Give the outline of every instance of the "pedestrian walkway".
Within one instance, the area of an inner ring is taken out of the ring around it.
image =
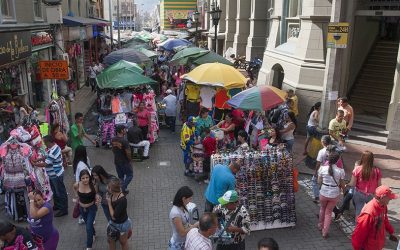
[[[91,91],[91,88],[87,86],[84,86],[76,92],[75,101],[71,102],[71,107],[72,119],[74,115],[74,114],[78,112],[85,114],[87,113],[96,99],[97,97],[97,93]]]

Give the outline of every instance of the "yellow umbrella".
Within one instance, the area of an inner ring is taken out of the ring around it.
[[[243,74],[233,67],[225,64],[219,63],[207,63],[199,66],[194,69],[190,72],[182,76],[182,79],[188,80],[197,84],[218,87],[223,87],[227,89],[240,88],[244,87],[247,81]]]

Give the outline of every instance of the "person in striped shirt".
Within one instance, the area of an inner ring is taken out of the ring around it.
[[[212,245],[211,240],[208,238],[215,233],[218,227],[217,215],[209,212],[205,212],[201,217],[199,223],[199,228],[192,228],[188,233],[186,237],[185,250],[212,250]]]
[[[45,159],[41,159],[33,162],[34,165],[38,167],[44,167],[49,178],[49,180],[53,194],[54,202],[54,206],[53,210],[58,211],[53,215],[56,217],[60,217],[68,214],[68,198],[65,186],[63,180],[64,176],[64,172],[62,156],[61,148],[55,143],[53,137],[49,135],[43,137],[43,141],[47,148],[47,154]]]

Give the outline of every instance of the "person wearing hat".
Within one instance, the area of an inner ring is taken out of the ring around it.
[[[220,220],[222,219],[224,227],[224,230],[228,233],[230,233],[233,239],[233,243],[229,244],[217,244],[217,250],[245,250],[245,236],[250,234],[250,218],[248,213],[245,207],[239,204],[238,199],[239,201],[238,193],[234,190],[228,190],[223,196],[218,199],[219,204],[215,207],[213,212],[217,214]]]
[[[114,156],[114,162],[116,167],[116,171],[118,176],[121,181],[122,185],[122,190],[126,195],[128,192],[127,187],[133,178],[133,169],[131,163],[131,153],[129,143],[125,138],[126,133],[126,129],[124,125],[116,125],[116,135],[111,141],[112,149]]]
[[[191,160],[190,157],[190,149],[194,142],[195,132],[195,119],[193,116],[189,116],[186,122],[183,124],[181,132],[181,148],[183,151],[183,158],[185,166],[185,176],[194,176],[194,173],[189,168]]]
[[[383,248],[385,244],[385,231],[387,231],[390,235],[389,239],[396,242],[398,241],[397,237],[394,234],[394,230],[388,219],[388,214],[387,216],[388,209],[387,207],[391,199],[397,199],[398,195],[393,193],[389,187],[385,185],[381,185],[375,189],[375,197],[362,208],[361,213],[357,219],[357,224],[352,236],[352,244],[354,250],[378,250]]]
[[[177,100],[177,99],[175,95],[173,95],[173,91],[171,89],[167,89],[166,92],[167,96],[162,100],[162,103],[166,105],[165,112],[166,119],[166,123],[172,132],[175,132],[176,111],[177,107],[176,108]]]
[[[19,227],[17,227],[11,223],[7,221],[2,220],[1,222],[0,220],[0,239],[3,243],[3,245],[1,249],[21,249],[36,250],[38,249],[31,235],[26,229]],[[18,240],[19,237],[22,240]],[[23,246],[20,245],[23,244]]]

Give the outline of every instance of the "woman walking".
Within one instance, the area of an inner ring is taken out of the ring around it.
[[[323,238],[327,238],[332,218],[332,212],[338,201],[341,190],[344,190],[344,181],[345,173],[343,169],[337,167],[336,164],[339,159],[339,154],[335,152],[331,152],[328,157],[328,164],[321,166],[318,172],[318,184],[321,185],[320,194],[319,201],[320,199],[320,207],[318,228],[322,231]]]
[[[318,102],[314,104],[314,105],[311,109],[308,115],[308,122],[306,127],[307,135],[306,142],[305,142],[303,155],[307,155],[308,153],[308,146],[310,142],[312,137],[317,137],[318,139],[321,135],[320,134],[317,130],[319,122],[320,109],[321,107],[321,102]]]
[[[151,130],[151,115],[149,111],[145,108],[145,104],[142,100],[139,104],[139,106],[136,114],[139,126],[142,131],[142,133],[144,140],[147,140],[148,136],[148,134]]]
[[[355,220],[359,215],[364,205],[370,201],[374,196],[376,188],[381,185],[381,180],[382,176],[381,171],[378,167],[374,166],[374,156],[372,152],[368,151],[364,151],[361,157],[359,165],[354,168],[350,182],[347,186],[355,187],[353,198],[354,206],[355,204]]]
[[[80,181],[74,184],[75,197],[74,202],[79,202],[80,209],[80,213],[86,225],[87,242],[86,243],[87,250],[91,250],[96,233],[93,224],[96,216],[97,210],[97,206],[100,201],[100,197],[96,195],[97,191],[95,187],[91,176],[88,170],[85,169],[80,172],[79,177]]]
[[[42,238],[44,250],[53,250],[57,249],[59,238],[59,233],[57,229],[53,225],[53,207],[49,202],[45,201],[41,192],[37,190],[29,193],[28,196],[30,201],[30,205],[28,221],[32,233]]]
[[[75,176],[75,182],[79,182],[80,180],[80,172],[85,169],[89,171],[90,174],[89,161],[87,154],[86,147],[82,145],[80,145],[76,148],[75,153],[75,154],[73,162],[73,169]]]
[[[189,215],[186,206],[192,200],[193,192],[189,187],[183,185],[177,192],[174,198],[173,202],[173,206],[169,214],[169,218],[173,233],[171,238],[169,242],[169,250],[183,250],[184,248],[187,233],[193,228],[198,227],[198,223],[191,225],[189,222]]]
[[[108,184],[108,189],[109,195],[107,195],[108,208],[109,208],[111,219],[107,228],[108,240],[110,250],[116,250],[116,241],[119,240],[122,250],[129,250],[128,239],[130,236],[132,223],[127,214],[127,200],[125,195],[121,188],[121,181],[116,178],[111,178]]]
[[[98,194],[101,198],[101,205],[105,216],[108,223],[111,219],[111,217],[106,196],[106,195],[108,191],[108,185],[111,179],[116,177],[106,172],[106,171],[102,166],[98,165],[97,165],[93,167],[92,171],[92,175],[94,182],[94,184],[98,191]]]

